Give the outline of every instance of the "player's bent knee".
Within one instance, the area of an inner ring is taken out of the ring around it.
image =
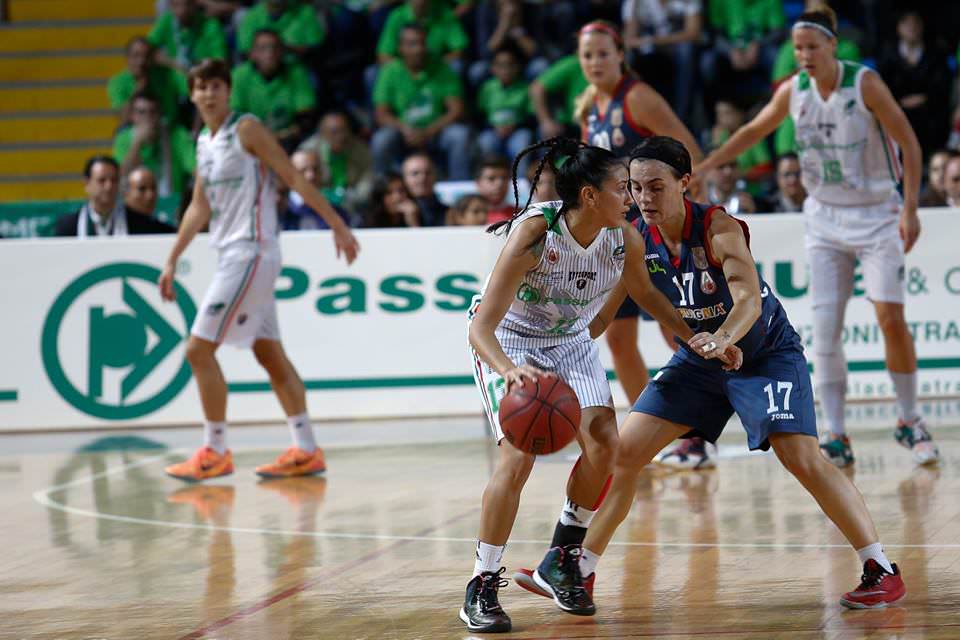
[[[901,305],[877,305],[877,319],[878,325],[882,333],[886,335],[907,332],[908,329]]]
[[[194,368],[208,364],[213,360],[217,344],[191,336],[185,349],[185,357],[190,364]]]

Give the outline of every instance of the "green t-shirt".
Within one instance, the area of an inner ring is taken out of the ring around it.
[[[237,30],[237,46],[240,52],[245,54],[251,49],[256,32],[262,29],[269,29],[279,34],[285,45],[296,48],[309,48],[318,46],[323,43],[326,35],[325,25],[319,18],[313,6],[309,4],[294,3],[276,19],[270,16],[265,2],[260,2],[249,10],[243,18]]]
[[[317,100],[306,69],[298,63],[284,63],[278,72],[270,81],[261,75],[250,61],[236,67],[232,73],[231,107],[235,112],[250,113],[257,116],[272,131],[280,131],[291,125],[296,114],[313,109]]]
[[[185,78],[175,70],[161,66],[154,66],[148,70],[146,91],[156,98],[160,102],[161,113],[167,122],[173,122],[178,115],[179,103],[185,100],[188,95],[187,84]],[[124,70],[110,78],[108,83],[107,92],[111,108],[119,110],[128,102],[136,90],[136,80],[128,70]]]
[[[463,92],[459,78],[443,60],[431,60],[425,69],[414,75],[407,68],[401,60],[393,60],[383,66],[378,75],[373,92],[373,102],[375,106],[385,105],[401,120],[410,126],[421,128],[428,126],[442,116],[446,110],[445,100],[450,97],[461,97]]]
[[[742,44],[755,40],[773,31],[781,29],[785,26],[785,18],[782,0],[723,0],[722,2],[709,2],[709,19],[712,26],[733,41]]]
[[[207,58],[227,59],[227,48],[225,35],[219,21],[205,16],[198,12],[191,23],[187,28],[182,28],[169,10],[159,17],[148,35],[148,40],[180,65],[187,68]]]
[[[587,87],[588,83],[585,78],[580,67],[579,61],[576,55],[572,54],[558,60],[539,76],[538,80],[544,87],[548,93],[563,92],[564,101],[562,107],[555,114],[556,120],[563,124],[580,124],[574,122],[573,117],[576,99]]]
[[[497,78],[490,78],[482,85],[477,98],[477,104],[485,116],[487,124],[494,127],[503,126],[516,126],[521,124],[531,115],[531,105],[528,93],[528,84],[522,80],[518,80],[505,88]]]
[[[188,178],[194,171],[196,166],[195,145],[188,131],[180,126],[175,126],[170,131],[170,185],[172,192],[178,194],[182,192]],[[141,164],[151,169],[157,177],[158,185],[163,182],[163,168],[164,160],[163,145],[159,143],[144,144],[140,150]],[[134,130],[133,126],[127,126],[116,134],[113,146],[113,156],[119,163],[123,162],[132,147]]]
[[[776,83],[784,80],[794,73],[797,67],[792,40],[788,38],[781,46],[776,57],[772,74],[772,81]],[[778,128],[774,135],[774,149],[778,156],[791,151],[796,151],[795,134],[795,128],[792,119],[789,115]],[[837,46],[837,59],[859,62],[861,57],[858,46],[852,41],[845,39],[839,39]]]
[[[408,3],[406,3],[392,10],[389,14],[377,45],[377,53],[397,58],[400,32],[407,23],[419,22],[427,32],[426,44],[428,52],[435,57],[441,57],[451,52],[463,51],[470,42],[456,15],[449,6],[437,0],[433,0],[425,18],[418,21]]]

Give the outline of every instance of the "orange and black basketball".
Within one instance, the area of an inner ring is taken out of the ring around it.
[[[500,425],[506,439],[519,450],[536,455],[553,453],[563,448],[575,438],[580,424],[581,411],[577,395],[558,375],[539,376],[537,382],[526,381],[523,385],[514,385],[500,403],[499,412]]]

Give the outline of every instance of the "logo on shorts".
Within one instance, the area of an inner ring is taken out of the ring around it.
[[[596,272],[586,271],[570,271],[568,274],[567,282],[574,281],[578,290],[584,289],[588,281],[596,281]]]
[[[209,305],[206,307],[206,311],[207,315],[215,316],[222,312],[225,308],[226,304],[222,302],[218,302]]]
[[[709,295],[716,293],[717,287],[715,282],[710,275],[708,271],[702,271],[701,274],[700,289],[704,294]]]
[[[182,348],[197,311],[191,297],[181,284],[175,281],[176,305],[163,305],[156,283],[161,273],[156,267],[140,263],[121,262],[104,265],[82,274],[67,285],[53,303],[44,321],[41,346],[45,371],[54,389],[74,408],[94,417],[110,420],[134,419],[156,411],[171,401],[190,380],[190,368],[183,358]]]
[[[708,264],[704,247],[700,246],[691,247],[691,252],[696,269],[704,270],[708,268]]]
[[[244,314],[239,314],[237,321],[238,325],[242,325],[246,322],[248,317],[247,314],[243,313]]]

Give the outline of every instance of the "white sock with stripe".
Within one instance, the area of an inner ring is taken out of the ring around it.
[[[893,574],[893,570],[892,565],[885,555],[881,544],[878,542],[856,550],[862,564],[870,559],[874,560],[889,573]]]
[[[595,573],[596,567],[602,555],[598,554],[584,547],[583,546],[579,565],[582,577],[586,578]]]
[[[204,421],[204,445],[213,449],[222,455],[227,449],[227,440],[226,436],[227,428],[227,423],[224,421]]]
[[[476,557],[474,571],[472,577],[488,572],[495,572],[500,568],[505,546],[500,546],[492,545],[478,541],[476,549]]]
[[[288,426],[295,446],[307,452],[311,452],[315,451],[317,447],[313,432],[313,428],[307,412],[287,417]]]

